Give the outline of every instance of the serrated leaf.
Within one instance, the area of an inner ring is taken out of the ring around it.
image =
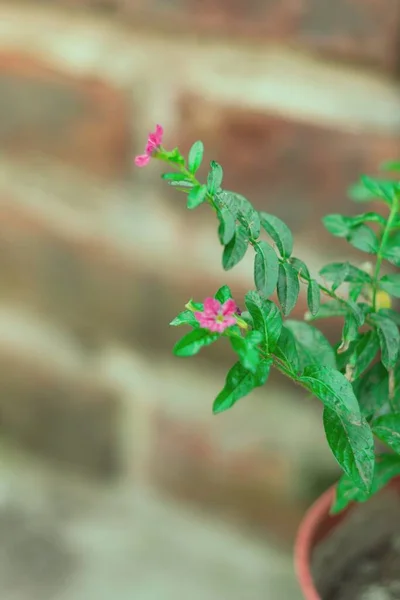
[[[188,195],[187,202],[187,208],[192,209],[197,208],[200,204],[204,203],[207,197],[207,191],[206,186],[196,186],[191,189]]]
[[[220,337],[220,334],[211,332],[204,329],[195,329],[186,335],[175,344],[173,351],[176,356],[183,357],[193,356],[199,352],[202,347],[210,345]]]
[[[389,275],[385,275],[380,279],[379,283],[379,287],[385,291],[391,296],[399,298],[400,296],[400,274],[393,274]]]
[[[308,268],[303,261],[297,258],[293,257],[291,257],[289,261],[293,268],[297,271],[299,275],[308,280],[310,277],[309,269]]]
[[[376,254],[379,248],[379,240],[377,236],[373,230],[366,225],[362,224],[356,227],[352,228],[349,234],[346,239],[352,246],[364,252],[371,254]]]
[[[261,212],[260,215],[261,221],[261,225],[272,239],[276,245],[280,254],[284,258],[288,258],[292,254],[293,248],[293,237],[290,230],[282,220],[275,216],[265,212]]]
[[[342,511],[352,502],[363,502],[368,501],[369,497],[386,487],[390,480],[400,475],[400,460],[398,456],[385,454],[377,457],[375,464],[374,474],[370,494],[368,494],[356,486],[352,480],[347,475],[343,475],[339,481],[336,491],[336,498],[330,512],[332,514],[336,514]]]
[[[210,161],[210,171],[207,178],[207,189],[210,194],[216,193],[220,188],[222,184],[223,176],[223,170],[221,166],[215,161]]]
[[[320,289],[318,284],[316,280],[312,279],[309,282],[307,292],[307,301],[308,307],[312,316],[316,316],[318,314],[321,305],[320,300]]]
[[[236,227],[235,233],[232,239],[225,247],[223,253],[222,259],[222,263],[224,270],[230,270],[235,266],[242,260],[246,253],[248,245],[248,236],[246,230],[240,225]]]
[[[300,365],[299,356],[297,351],[296,340],[292,332],[283,325],[280,337],[274,350],[274,355],[284,363],[284,366],[297,375],[300,370]]]
[[[251,316],[253,321],[253,327],[262,334],[263,344],[266,353],[271,353],[275,348],[282,329],[282,318],[278,307],[272,302],[263,298],[256,292],[252,291],[247,293],[245,297],[245,305]]]
[[[161,175],[161,178],[168,181],[173,181],[178,182],[187,181],[190,183],[192,183],[188,180],[187,175],[180,173],[165,173]]]
[[[324,266],[319,272],[322,277],[328,281],[332,282],[332,290],[335,291],[342,283],[347,282],[366,284],[371,283],[371,278],[369,274],[359,268],[352,265],[348,262],[343,263],[331,263]]]
[[[365,419],[359,418],[358,419],[350,418],[341,411],[338,412],[331,408],[325,407],[323,415],[323,419],[325,432],[328,443],[338,463],[344,471],[357,487],[368,493],[370,492],[373,479],[375,461],[374,450],[374,443],[371,429]]]
[[[382,353],[381,361],[387,370],[393,368],[396,363],[399,356],[400,337],[399,330],[393,326],[391,319],[380,313],[374,313],[370,315],[370,320],[373,321],[376,326]]]
[[[214,297],[222,304],[233,297],[230,289],[228,285],[224,285],[217,291]]]
[[[278,296],[284,316],[288,316],[295,306],[296,305],[300,290],[300,286],[297,271],[288,263],[279,264],[279,273],[277,287]]]
[[[189,325],[196,328],[200,327],[199,323],[196,318],[193,312],[189,310],[184,310],[171,321],[169,325],[174,326]]]
[[[204,151],[204,144],[200,141],[196,141],[192,146],[189,152],[188,159],[188,168],[191,173],[195,174],[201,165],[203,157]]]
[[[379,417],[372,423],[372,429],[375,436],[392,449],[395,453],[400,454],[400,413],[395,414],[390,414]]]
[[[257,289],[267,297],[271,295],[275,290],[278,281],[279,265],[278,258],[273,248],[263,241],[259,241],[254,246],[256,253],[254,263],[254,279]]]
[[[269,372],[271,361],[263,361],[259,364],[259,369],[255,375],[244,368],[242,364],[238,362],[231,368],[227,375],[225,386],[215,400],[213,406],[213,413],[217,414],[230,408],[240,399],[249,394],[252,390],[265,382]]]
[[[336,361],[335,352],[323,334],[316,328],[302,321],[288,320],[285,323],[285,327],[290,330],[294,337],[296,342],[296,348],[299,356],[300,370],[309,365],[318,364],[326,365],[333,368],[336,368]]]

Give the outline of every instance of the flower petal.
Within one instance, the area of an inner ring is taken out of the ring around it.
[[[155,136],[157,143],[158,146],[161,145],[164,132],[163,127],[159,124],[157,124],[156,127]]]
[[[228,316],[232,315],[236,312],[237,308],[236,304],[233,299],[229,299],[225,301],[225,302],[222,306],[222,313],[224,316]]]
[[[204,314],[210,317],[215,317],[219,315],[220,314],[221,306],[220,302],[216,299],[211,297],[210,298],[206,298],[204,302]]]
[[[150,157],[147,153],[142,155],[136,156],[135,161],[134,161],[136,166],[140,167],[144,167],[145,166],[149,163],[150,159]]]

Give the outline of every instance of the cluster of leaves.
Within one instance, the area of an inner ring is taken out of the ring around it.
[[[193,329],[174,346],[176,356],[192,356],[221,337],[227,338],[237,356],[237,361],[229,371],[223,388],[213,403],[213,411],[219,413],[232,407],[236,402],[267,381],[271,369],[275,368],[321,400],[324,406],[323,423],[328,443],[344,473],[338,485],[334,512],[341,510],[351,501],[364,501],[400,472],[400,351],[399,315],[389,307],[382,308],[381,295],[400,298],[400,273],[380,274],[383,261],[400,267],[400,184],[393,179],[377,180],[365,177],[349,191],[355,202],[377,201],[386,205],[388,217],[372,211],[353,216],[329,215],[322,221],[332,235],[343,238],[355,248],[371,256],[375,262],[369,272],[348,262],[328,264],[321,269],[318,279],[311,276],[305,263],[293,255],[293,236],[287,225],[274,215],[256,211],[245,197],[222,188],[223,170],[217,162],[211,162],[206,184],[199,183],[195,175],[203,160],[203,143],[195,142],[186,161],[176,149],[163,157],[179,171],[162,175],[169,184],[186,193],[189,210],[207,202],[217,214],[219,240],[222,246],[222,267],[228,271],[241,262],[251,246],[254,252],[254,289],[245,295],[245,310],[234,326],[219,334],[201,328],[192,311],[203,309],[201,304],[189,303],[186,309],[172,321],[171,325],[188,325]],[[330,317],[343,318],[342,337],[334,348],[311,322]],[[308,313],[304,322],[288,318],[298,301],[301,283],[307,286]],[[389,453],[375,457],[374,436],[388,446]],[[221,303],[232,297],[230,289],[225,285],[214,295]],[[400,171],[400,163],[391,163],[385,167],[391,171]]]

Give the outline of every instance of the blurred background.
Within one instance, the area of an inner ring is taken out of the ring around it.
[[[41,0],[1,2],[0,8],[0,597],[4,600],[300,600],[290,557],[296,529],[305,509],[338,475],[324,439],[319,405],[277,377],[225,414],[213,418],[210,408],[235,357],[222,343],[188,361],[172,358],[172,345],[183,332],[167,325],[191,297],[201,300],[227,282],[240,305],[252,282],[251,257],[229,274],[222,271],[214,217],[204,206],[189,214],[182,197],[159,180],[159,164],[135,170],[132,157],[144,150],[148,132],[159,122],[165,127],[165,147],[187,151],[196,138],[205,141],[206,159],[223,163],[226,187],[245,194],[257,207],[281,216],[296,233],[295,251],[315,272],[323,262],[348,256],[347,244],[325,237],[320,218],[328,212],[360,213],[346,198],[346,188],[363,173],[375,174],[381,161],[400,158],[400,0]],[[301,318],[307,308],[303,297],[293,317]],[[337,322],[325,332],[334,339],[339,333]]]

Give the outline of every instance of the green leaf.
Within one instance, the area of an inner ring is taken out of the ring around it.
[[[260,357],[258,349],[256,348],[256,344],[252,343],[251,337],[250,339],[240,337],[232,336],[230,339],[232,347],[239,357],[241,363],[244,368],[248,370],[252,373],[255,373],[260,362]]]
[[[400,171],[400,161],[386,161],[380,166],[381,170],[394,171]]]
[[[217,414],[230,408],[240,399],[249,394],[252,390],[265,382],[269,372],[271,361],[261,361],[258,372],[254,374],[244,368],[242,364],[238,362],[231,368],[227,375],[225,386],[214,402],[213,407],[214,414]]]
[[[275,290],[278,281],[279,263],[278,258],[274,250],[265,241],[259,241],[254,246],[256,252],[254,264],[254,279],[257,289],[267,297],[271,295]]]
[[[162,179],[169,181],[181,182],[183,181],[191,183],[188,179],[186,174],[181,173],[165,173],[161,175]]]
[[[380,309],[379,313],[384,315],[391,319],[397,326],[400,326],[400,314],[395,311],[392,309]]]
[[[357,303],[349,299],[348,298],[345,302],[348,309],[351,310],[356,320],[359,327],[360,327],[364,324],[365,320],[365,313],[362,306],[357,304]]]
[[[320,303],[320,289],[318,284],[316,280],[312,279],[308,283],[307,297],[307,301],[308,307],[312,316],[316,316],[320,309],[321,304]]]
[[[263,344],[266,352],[271,353],[274,349],[280,336],[282,328],[282,318],[278,307],[272,302],[261,297],[257,292],[251,291],[246,294],[245,299],[245,305],[253,320],[253,327],[262,334]]]
[[[187,208],[193,209],[205,202],[207,195],[207,189],[205,185],[201,186],[196,186],[192,188],[188,195],[187,202]]]
[[[193,189],[195,187],[193,183],[189,181],[184,181],[186,180],[179,181],[167,180],[168,185],[179,190],[180,191],[185,191]]]
[[[347,312],[343,304],[335,300],[325,302],[320,305],[318,312],[314,315],[307,315],[307,320],[314,320],[327,318],[344,316]]]
[[[391,181],[385,181],[374,179],[364,175],[361,179],[365,187],[375,198],[379,198],[390,204],[392,203],[395,196],[396,191],[398,191],[398,183]]]
[[[342,283],[347,282],[366,284],[371,283],[371,278],[369,274],[347,262],[343,263],[331,263],[323,267],[319,272],[323,278],[333,283],[332,290],[335,291]]]
[[[359,338],[352,349],[352,354],[349,361],[352,367],[352,373],[353,379],[357,379],[370,365],[373,361],[379,350],[379,341],[376,332],[371,329]]]
[[[374,474],[370,494],[368,494],[354,485],[354,483],[347,475],[343,475],[339,481],[336,492],[336,499],[331,509],[331,514],[337,514],[347,507],[352,502],[363,502],[368,501],[369,497],[386,487],[390,480],[400,475],[400,458],[395,455],[385,454],[377,457],[375,465]]]
[[[382,353],[381,361],[387,370],[393,368],[396,363],[399,356],[400,336],[398,328],[394,326],[391,319],[380,313],[374,313],[370,315],[370,320],[372,320],[376,326]]]
[[[290,330],[294,337],[296,342],[296,349],[298,353],[300,362],[300,370],[308,365],[319,364],[326,365],[333,368],[336,368],[336,361],[335,352],[323,334],[316,328],[302,321],[288,320],[285,323],[285,327]]]
[[[358,423],[361,417],[360,409],[351,384],[340,372],[333,368],[327,366],[314,364],[306,367],[299,381],[324,403],[327,408],[350,419],[353,422]]]
[[[232,294],[230,288],[226,285],[224,285],[217,291],[214,297],[222,304],[227,301],[227,300],[232,299]]]
[[[388,406],[389,391],[388,380],[388,374],[382,363],[376,363],[357,381],[353,384],[358,398],[362,414],[368,419],[380,415],[382,411],[385,411]]]
[[[361,224],[351,230],[350,234],[346,238],[349,243],[354,247],[364,252],[372,254],[376,254],[379,248],[379,240],[375,232],[371,229],[367,225]]]
[[[400,412],[395,414],[390,414],[379,417],[372,423],[372,429],[375,436],[392,449],[395,453],[400,454]]]
[[[293,268],[298,272],[299,276],[301,276],[306,279],[310,279],[310,274],[308,269],[304,262],[297,258],[293,257],[291,257],[289,261]]]
[[[250,237],[255,240],[259,238],[261,227],[260,217],[258,212],[254,209],[250,202],[243,196],[239,194],[231,192],[231,195],[235,198],[234,203],[237,207],[238,211],[238,217],[243,226],[246,228],[249,236]]]
[[[234,216],[228,209],[222,208],[217,210],[217,213],[220,224],[218,230],[218,234],[221,244],[225,246],[230,243],[233,239],[235,235],[236,225],[236,221]]]
[[[166,151],[164,150],[161,154],[163,159],[167,160],[174,163],[181,165],[185,165],[185,160],[183,156],[181,154],[178,148],[177,147],[170,151]]]
[[[196,141],[192,146],[189,152],[188,159],[188,168],[191,173],[195,174],[201,165],[203,157],[204,151],[204,144],[200,141]]]
[[[199,352],[202,347],[209,345],[215,341],[220,337],[220,334],[211,332],[204,329],[195,329],[179,340],[174,347],[173,351],[176,356],[183,357],[193,356]]]
[[[290,230],[282,220],[275,216],[265,212],[261,212],[260,215],[261,221],[261,225],[272,239],[276,245],[280,254],[284,258],[289,258],[293,250],[293,237]]]
[[[283,362],[285,367],[298,376],[300,369],[300,362],[296,344],[296,340],[292,332],[283,325],[280,337],[274,350],[275,356]]]
[[[346,314],[342,335],[342,341],[338,349],[339,353],[347,351],[349,347],[351,342],[352,342],[357,338],[358,334],[358,324],[356,319],[352,313]]]
[[[370,222],[378,223],[381,225],[386,225],[386,220],[381,215],[375,212],[367,212],[362,214],[351,217],[338,214],[334,214],[326,215],[323,219],[323,223],[326,229],[334,236],[342,238],[347,238],[351,233],[352,228],[365,223]]]
[[[223,170],[221,166],[215,161],[210,161],[210,171],[207,178],[207,189],[210,194],[216,193],[220,188],[222,184],[223,176]]]
[[[268,359],[261,360],[259,365],[254,376],[255,386],[258,387],[262,387],[266,382],[269,376],[270,370],[273,363],[272,359]]]
[[[382,251],[382,255],[387,261],[396,266],[400,268],[400,240],[396,235],[391,239],[389,239]]]
[[[400,274],[392,274],[390,275],[385,275],[380,279],[379,283],[379,287],[390,295],[399,299],[400,295]]]
[[[200,325],[193,312],[189,310],[184,310],[171,321],[169,325],[174,326],[189,325],[198,329]]]
[[[343,414],[342,410],[338,411],[325,407],[323,417],[324,427],[327,440],[330,447],[338,463],[344,471],[357,487],[369,493],[371,489],[373,479],[375,459],[374,452],[374,444],[372,432],[366,420],[361,418],[349,418],[349,416]],[[350,385],[349,392],[353,393]]]
[[[242,260],[246,253],[248,245],[248,236],[246,230],[240,225],[236,227],[235,234],[231,241],[226,245],[223,252],[222,261],[223,266],[224,270],[230,270],[235,266]]]
[[[282,309],[284,316],[288,316],[295,306],[296,305],[300,290],[300,286],[297,271],[288,263],[279,264],[279,274],[277,288],[278,296]]]

